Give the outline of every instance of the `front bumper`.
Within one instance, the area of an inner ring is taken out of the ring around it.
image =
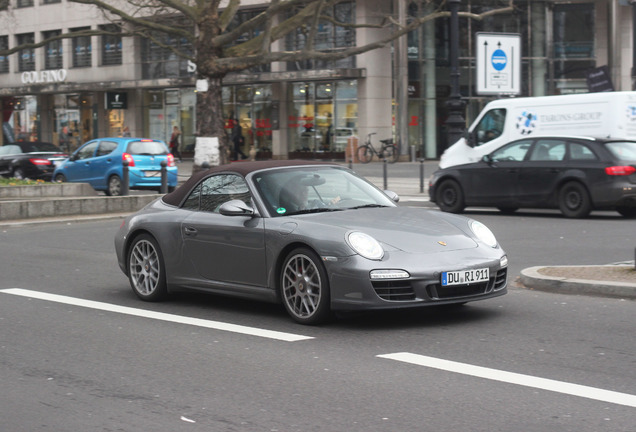
[[[507,266],[501,266],[501,258],[505,255],[500,249],[494,250],[491,256],[478,257],[477,249],[415,256],[401,252],[392,253],[392,258],[386,262],[370,261],[358,256],[340,258],[336,261],[325,261],[330,275],[331,296],[332,310],[370,310],[407,308],[468,302],[490,298],[506,294],[507,290]],[[448,286],[441,286],[441,272],[483,268],[489,268],[489,281]],[[409,273],[409,278],[372,280],[369,272],[378,269],[404,270]]]

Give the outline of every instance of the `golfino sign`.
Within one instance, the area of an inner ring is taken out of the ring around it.
[[[31,71],[23,72],[21,76],[21,80],[23,84],[34,84],[47,83],[64,82],[67,77],[67,70],[63,69],[57,70]]]

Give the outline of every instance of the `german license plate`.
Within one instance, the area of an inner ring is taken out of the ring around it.
[[[443,272],[441,280],[442,286],[446,286],[462,284],[476,283],[481,282],[488,281],[489,277],[489,268],[484,268],[482,269],[473,269],[458,271],[447,272]]]
[[[145,177],[156,177],[160,175],[160,171],[145,171],[144,174]]]

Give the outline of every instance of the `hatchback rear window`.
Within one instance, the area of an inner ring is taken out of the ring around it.
[[[166,147],[162,142],[158,141],[133,141],[128,144],[127,152],[132,155],[165,155],[169,153]]]
[[[612,154],[615,157],[619,160],[626,161],[636,161],[636,142],[627,141],[625,142],[612,142],[606,143],[606,147]]]

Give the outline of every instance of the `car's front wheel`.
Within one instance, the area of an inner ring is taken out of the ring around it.
[[[161,251],[157,242],[153,237],[147,234],[143,234],[134,239],[128,253],[128,275],[133,292],[140,298],[145,301],[159,301],[164,299],[167,294],[167,288],[164,263]]]
[[[106,190],[106,194],[110,196],[120,196],[122,193],[122,182],[119,176],[115,175],[112,175],[108,180],[107,188]]]
[[[588,216],[592,208],[590,199],[586,188],[579,182],[572,181],[565,184],[559,191],[559,206],[560,210],[565,217],[572,218],[584,218]]]
[[[312,251],[306,248],[298,248],[289,253],[283,263],[280,279],[280,292],[283,303],[289,315],[297,322],[302,324],[313,325],[322,323],[330,317],[330,288],[326,271],[319,257]]]
[[[437,191],[437,203],[441,210],[445,212],[456,213],[460,213],[465,209],[464,196],[461,186],[456,181],[448,179],[441,182]]]
[[[56,174],[54,178],[54,182],[61,183],[66,182],[66,178],[63,174],[59,173],[57,174]]]

